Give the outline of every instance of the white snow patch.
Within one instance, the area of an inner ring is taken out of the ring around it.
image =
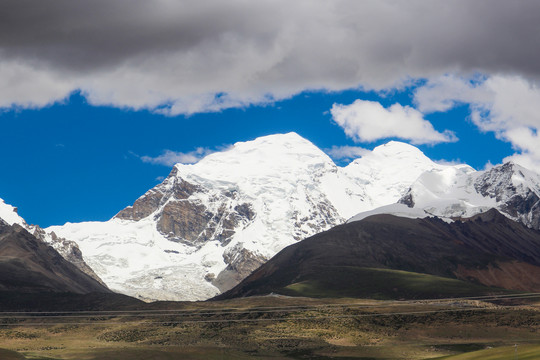
[[[406,205],[397,203],[393,204],[384,206],[368,211],[360,213],[351,218],[347,222],[349,223],[362,220],[370,216],[383,214],[387,214],[401,217],[417,219],[418,218],[425,218],[433,215],[429,213],[423,209],[415,208],[410,208]],[[448,219],[444,220],[452,221]]]
[[[17,224],[26,227],[26,223],[23,218],[19,216],[16,210],[16,208],[10,205],[5,203],[3,199],[0,199],[0,218],[10,225]]]

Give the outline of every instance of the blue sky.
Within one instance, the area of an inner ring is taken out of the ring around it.
[[[340,166],[348,162],[336,155],[344,145],[367,150],[393,139],[413,144],[434,160],[468,163],[477,169],[511,159],[540,173],[540,43],[540,2],[523,0],[512,2],[495,0],[419,1],[366,0],[305,1],[263,0],[257,2],[208,0],[203,2],[149,0],[76,2],[61,0],[50,3],[7,0],[0,5],[3,16],[0,26],[0,164],[0,198],[13,205],[28,222],[42,226],[89,220],[107,220],[169,174],[170,166],[151,162],[167,151],[181,159],[196,156],[260,136],[295,131],[325,151],[334,147],[333,157]]]

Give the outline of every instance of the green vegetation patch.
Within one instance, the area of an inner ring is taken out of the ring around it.
[[[456,355],[442,357],[437,359],[454,360],[507,360],[511,359],[528,360],[533,360],[540,359],[540,345],[519,345],[517,346],[506,346],[493,348]]]
[[[312,273],[304,280],[287,286],[279,292],[285,295],[322,298],[331,297],[345,297],[383,299],[412,299],[475,296],[498,293],[508,293],[508,291],[500,289],[487,287],[459,280],[431,275],[397,270],[359,267],[324,267]]]

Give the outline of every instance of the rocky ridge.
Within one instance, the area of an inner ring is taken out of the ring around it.
[[[10,226],[15,224],[20,226],[38,239],[48,244],[55,250],[65,259],[74,265],[80,270],[105,286],[105,284],[87,263],[83,259],[82,253],[76,243],[67,239],[58,237],[54,232],[47,232],[37,225],[29,225],[22,217],[18,215],[18,210],[17,208],[5,203],[3,199],[0,199],[0,219]]]
[[[85,294],[93,292],[104,293],[112,292],[105,286],[81,271],[73,264],[65,259],[50,246],[30,233],[22,226],[16,223],[11,225],[0,218],[0,291],[10,293],[37,293],[64,292],[79,294]]]

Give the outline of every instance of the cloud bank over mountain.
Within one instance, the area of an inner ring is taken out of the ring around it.
[[[397,137],[415,144],[433,144],[458,140],[460,134],[434,127],[426,115],[447,111],[458,105],[469,105],[471,121],[482,131],[493,132],[500,140],[511,143],[516,152],[511,158],[530,168],[540,168],[539,138],[540,112],[535,110],[540,98],[540,2],[528,0],[508,1],[501,0],[411,1],[376,0],[294,1],[275,0],[247,1],[243,0],[219,1],[120,0],[116,1],[96,0],[92,2],[5,0],[0,5],[0,109],[41,108],[66,99],[77,91],[90,103],[175,116],[269,104],[308,91],[373,90],[380,93],[406,89],[414,92],[414,108],[402,103],[387,107],[373,103],[335,104],[332,114],[334,119],[354,141],[367,143],[383,138]],[[171,156],[178,155],[171,152],[147,161],[169,164]],[[354,108],[375,118],[343,116]]]
[[[517,76],[507,76],[495,75],[485,79],[473,80],[449,75],[429,80],[426,85],[416,89],[414,98],[418,108],[425,113],[440,112],[447,111],[456,106],[466,104],[470,109],[470,120],[483,132],[494,132],[499,139],[511,143],[517,153],[505,159],[505,161],[513,160],[531,169],[540,169],[540,138],[538,134],[540,127],[540,113],[537,108],[540,103],[540,90],[537,85]]]
[[[65,0],[51,1],[7,0],[0,4],[0,76],[6,80],[0,88],[0,107],[41,107],[64,98],[74,91],[81,91],[91,103],[157,111],[172,114],[203,112],[270,102],[311,89],[339,90],[350,88],[380,89],[402,86],[412,79],[431,78],[451,73],[466,76],[478,72],[485,74],[512,74],[535,84],[540,78],[540,3],[533,1],[408,1],[295,1],[197,1],[135,0],[76,2]]]

